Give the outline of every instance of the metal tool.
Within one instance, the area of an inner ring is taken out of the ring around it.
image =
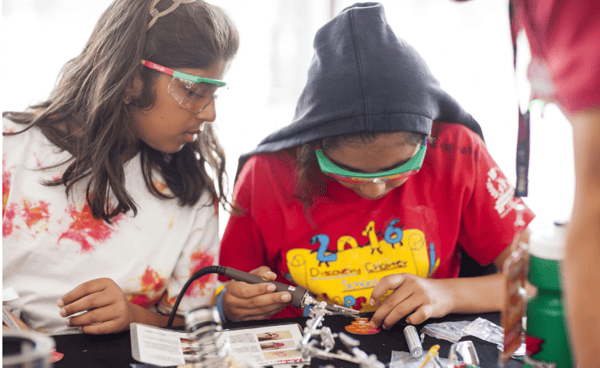
[[[314,298],[306,288],[299,286],[293,286],[284,284],[276,281],[266,280],[259,276],[248,273],[224,266],[225,270],[221,274],[235,280],[252,284],[267,283],[272,284],[276,286],[276,291],[285,291],[290,293],[292,297],[290,302],[292,306],[303,309],[306,306],[318,306],[321,302]],[[359,312],[353,309],[347,308],[342,306],[326,303],[324,309],[330,313],[326,314],[337,314],[353,316],[357,316]]]

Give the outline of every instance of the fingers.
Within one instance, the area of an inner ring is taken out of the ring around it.
[[[266,266],[262,266],[250,272],[252,274],[262,277],[263,279],[270,280],[276,280],[277,277],[275,273],[271,271],[272,270],[268,267]]]
[[[385,329],[389,329],[400,320],[406,317],[406,322],[412,324],[419,324],[430,318],[434,312],[434,302],[426,288],[427,284],[426,285],[420,277],[409,274],[397,274],[384,277],[375,287],[372,293],[371,300],[372,307],[379,302],[385,293],[393,289],[393,292],[381,304],[370,320],[377,326],[380,326]]]
[[[234,321],[247,320],[259,320],[268,318],[277,313],[287,306],[291,299],[291,295],[287,292],[275,292],[276,286],[268,283],[252,284],[236,281],[232,281],[228,285],[222,300],[224,312],[227,318]],[[265,266],[253,271],[256,275],[268,277],[269,270]]]
[[[263,320],[267,319],[272,316],[278,313],[285,308],[289,304],[285,303],[279,303],[266,307],[252,310],[248,310],[247,313],[257,313],[255,314],[247,314],[243,311],[239,313],[238,321]]]
[[[118,318],[120,314],[110,308],[101,308],[97,309],[94,309],[84,313],[68,318],[66,322],[68,326],[75,327],[84,326],[101,323],[105,323],[114,320]]]
[[[56,304],[63,307],[59,312],[61,316],[66,317],[79,312],[100,308],[111,304],[120,299],[125,298],[122,290],[110,279],[96,279],[81,284],[63,296]]]
[[[257,315],[263,313],[270,312],[280,306],[284,307],[291,301],[291,295],[287,292],[275,292],[275,286],[271,284],[264,284],[250,285],[239,282],[229,284],[223,299],[223,303],[235,309],[244,316]],[[239,315],[238,319],[243,316]],[[243,287],[238,284],[243,284]],[[232,287],[231,291],[228,289]]]
[[[380,326],[384,320],[396,305],[410,296],[409,290],[403,289],[397,290],[406,282],[407,274],[395,274],[384,277],[377,283],[372,292],[370,301],[370,305],[374,306],[378,304],[386,293],[391,290],[396,290],[396,292],[392,293],[379,307],[370,320],[377,326]]]
[[[109,279],[95,279],[83,283],[79,285],[64,295],[57,301],[57,306],[62,307],[75,301],[87,295],[103,291],[110,284],[108,283],[113,281]]]
[[[432,305],[426,304],[427,305],[423,305],[419,308],[412,314],[406,318],[406,322],[410,324],[416,325],[420,324],[424,322],[432,316],[433,314],[434,309]]]
[[[232,291],[227,290],[224,299],[224,303],[236,305],[239,309],[258,309],[275,304],[287,304],[291,299],[291,295],[287,292],[272,292],[276,289],[268,287],[272,285],[267,284],[266,287],[254,288],[250,287],[258,285],[248,285],[248,287],[240,290],[236,288]],[[259,290],[259,292],[255,292],[254,290]]]
[[[65,316],[72,315],[66,321],[66,325],[72,327],[78,327],[83,333],[99,334],[119,332],[128,328],[129,324],[129,312],[127,303],[106,303],[93,301],[98,299],[95,294],[91,296],[87,296],[65,307],[68,311],[63,315],[63,311],[61,308],[61,315]],[[80,308],[86,308],[84,313],[73,315],[74,311]],[[97,307],[78,307],[80,302],[87,302],[87,305]]]
[[[381,297],[385,294],[390,290],[395,290],[399,288],[403,285],[406,280],[408,276],[407,274],[394,274],[383,277],[375,286],[372,292],[370,301],[370,305],[373,306],[380,302]]]
[[[80,312],[91,310],[103,307],[109,305],[111,301],[100,296],[98,292],[90,295],[87,295],[71,303],[64,306],[60,309],[59,314],[63,317],[67,317]]]
[[[70,317],[64,322],[69,326],[78,327],[82,332],[96,334],[118,332],[128,328],[130,322],[133,318],[129,309],[130,305],[120,287],[113,280],[106,278],[88,281],[79,285],[58,300],[57,304],[60,308],[59,314],[63,317]]]
[[[406,292],[397,292],[391,294],[381,305],[374,314],[370,320],[377,326],[380,326],[385,329],[389,329],[397,322],[408,314],[414,311],[419,306],[411,296],[413,295]]]
[[[286,292],[282,292],[274,293],[276,289],[275,285],[268,283],[252,284],[248,284],[244,282],[237,281],[233,281],[228,284],[226,293],[239,299],[250,299],[268,294],[278,295],[279,300],[276,301],[281,302],[282,295],[285,294],[289,295],[291,300],[291,295]],[[251,305],[248,307],[253,307],[256,305]],[[272,300],[275,301],[277,298]]]
[[[389,329],[402,319],[416,310],[422,306],[420,299],[413,295],[410,297],[404,300],[400,303],[392,306],[384,316],[380,326],[385,329]],[[408,317],[407,320],[408,323]]]
[[[102,323],[82,326],[79,327],[80,331],[87,334],[106,334],[123,331],[124,329],[121,325],[117,320],[111,320]]]

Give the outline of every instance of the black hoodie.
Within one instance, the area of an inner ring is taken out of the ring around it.
[[[317,31],[314,43],[315,54],[308,72],[308,79],[297,105],[294,118],[291,124],[268,136],[252,152],[241,156],[237,173],[252,154],[267,152],[274,152],[330,136],[366,131],[411,131],[430,135],[433,120],[463,124],[481,136],[482,132],[478,123],[450,95],[443,91],[424,61],[414,48],[396,36],[387,22],[383,6],[378,3],[357,3],[347,8]]]

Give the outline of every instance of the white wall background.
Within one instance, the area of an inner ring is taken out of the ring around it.
[[[519,95],[528,95],[528,84],[521,78],[516,78],[513,69],[506,0],[476,0],[466,3],[456,3],[449,0],[383,0],[388,20],[397,35],[410,43],[421,53],[444,88],[458,100],[481,124],[489,150],[509,179],[514,183],[517,122],[517,79]],[[296,101],[306,79],[306,73],[312,54],[312,41],[316,30],[335,14],[355,1],[337,0],[211,0],[227,10],[237,26],[241,36],[241,48],[226,78],[231,87],[218,102],[217,130],[228,157],[227,167],[232,182],[236,169],[239,155],[252,149],[264,136],[291,121]],[[111,1],[107,0],[4,0],[2,6],[2,110],[20,110],[47,97],[63,64],[80,52],[98,18]],[[529,197],[525,200],[538,216],[532,229],[542,229],[554,220],[568,218],[571,209],[574,186],[572,142],[570,125],[555,106],[551,105],[544,111],[543,119],[536,113],[532,122],[532,144]],[[523,75],[528,53],[525,47],[519,47],[518,76]],[[228,216],[222,211],[221,226],[222,232]]]

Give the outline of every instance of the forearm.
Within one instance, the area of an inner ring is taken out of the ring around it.
[[[505,299],[505,276],[501,272],[497,274],[479,277],[446,279],[438,280],[444,289],[448,291],[451,299],[452,305],[450,313],[476,313],[493,312],[502,310]]]
[[[600,109],[577,114],[569,117],[573,127],[576,184],[574,206],[566,240],[565,257],[562,267],[562,272],[566,301],[567,319],[572,341],[577,365],[583,367],[596,365],[596,354],[600,346],[600,337],[598,333],[600,326],[600,315],[596,310],[600,302],[600,293],[597,288],[600,283],[600,272],[597,267],[600,263],[600,144],[598,140],[600,133]]]
[[[166,328],[169,317],[168,315],[163,315],[156,313],[138,305],[130,303],[130,308],[132,312],[133,322],[153,326]],[[184,326],[185,322],[184,318],[179,316],[175,316],[172,326]]]
[[[495,274],[485,276],[448,279],[439,280],[450,293],[452,305],[451,313],[479,313],[496,311],[500,311],[504,308],[506,288],[506,276],[501,272]],[[530,232],[527,228],[524,232],[519,235],[519,240],[508,246],[497,256],[494,262],[498,270],[502,270],[504,263],[513,251],[516,244],[520,242],[528,242]]]
[[[597,360],[596,353],[600,347],[600,338],[598,334],[598,328],[600,328],[600,316],[597,312],[597,307],[600,303],[600,292],[597,291],[600,284],[600,272],[597,267],[600,263],[600,211],[594,215],[581,218],[574,217],[571,223],[566,243],[565,258],[562,269],[564,288],[566,299],[566,310],[568,314],[567,320],[575,350],[575,355],[578,365],[585,366],[592,366]]]

